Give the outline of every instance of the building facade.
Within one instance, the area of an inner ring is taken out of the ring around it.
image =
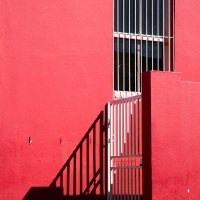
[[[200,177],[199,144],[200,140],[199,133],[200,129],[198,120],[200,116],[199,90],[200,86],[199,66],[200,60],[199,41],[200,25],[200,10],[199,3],[194,0],[168,0],[164,1],[154,0],[149,1],[141,0],[110,0],[106,1],[82,0],[54,1],[50,0],[22,1],[0,1],[0,49],[1,91],[0,95],[1,109],[0,122],[1,126],[0,155],[0,199],[30,199],[34,197],[34,189],[47,189],[65,165],[70,166],[64,175],[59,174],[66,186],[70,176],[84,177],[76,182],[76,177],[70,182],[71,186],[64,191],[64,195],[75,196],[86,194],[95,194],[97,199],[102,197],[97,195],[106,195],[106,162],[102,159],[106,157],[106,114],[104,110],[105,104],[117,97],[124,97],[142,92],[143,104],[143,134],[144,198],[149,199],[181,199],[185,198],[196,199],[200,198],[199,187]],[[172,71],[176,73],[164,72],[145,72],[142,80],[140,75],[143,71],[158,70],[163,71]],[[97,183],[94,184],[93,176]]]

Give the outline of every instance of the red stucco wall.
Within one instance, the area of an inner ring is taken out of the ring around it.
[[[0,190],[0,199],[22,199],[32,186],[48,186],[69,156],[106,103],[112,98],[112,1],[76,0],[60,0],[56,1],[48,0],[27,1],[23,0],[17,1],[10,1],[0,1],[0,72],[1,76],[0,87]],[[27,142],[31,136],[32,143]],[[62,145],[58,142],[62,139]]]
[[[175,0],[175,71],[177,72],[181,72],[182,74],[182,78],[183,80],[192,81],[200,81],[200,77],[198,71],[199,71],[200,55],[200,47],[199,49],[200,43],[199,37],[200,29],[199,23],[200,17],[200,5],[198,1],[194,0]]]
[[[156,200],[174,199],[178,200],[189,199],[200,199],[200,194],[199,188],[200,184],[200,162],[199,158],[200,152],[200,125],[199,121],[200,113],[200,83],[188,82],[182,81],[182,76],[178,73],[148,72],[144,74],[143,94],[147,93],[143,97],[143,145],[144,185],[144,192],[145,200],[151,199]],[[149,190],[152,186],[152,195],[150,190]],[[146,92],[150,89],[151,92]]]

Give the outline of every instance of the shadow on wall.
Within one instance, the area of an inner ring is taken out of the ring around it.
[[[42,200],[46,199],[51,200],[67,199],[71,200],[80,199],[106,199],[107,179],[106,181],[107,174],[106,169],[107,163],[106,155],[107,149],[106,140],[107,142],[106,133],[106,123],[107,119],[106,106],[100,113],[95,120],[71,155],[56,176],[52,182],[49,187],[33,187],[28,191],[23,200]]]

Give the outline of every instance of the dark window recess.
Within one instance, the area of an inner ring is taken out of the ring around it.
[[[138,70],[143,71],[141,72],[152,70],[156,70],[163,71],[163,43],[140,41],[132,40],[119,38],[115,38],[114,41],[114,90],[118,90],[119,87],[119,91],[138,91],[138,85],[137,81],[140,74]],[[138,48],[140,44],[141,49],[141,53],[142,54],[138,55]],[[141,69],[138,69],[138,59],[140,59],[140,64]],[[129,49],[129,45],[130,43],[130,47]]]
[[[151,70],[166,71],[173,71],[174,67],[174,0],[114,0],[114,76],[114,90],[119,91],[126,91],[141,92],[141,76],[142,72]]]
[[[114,31],[117,32],[123,32],[128,33],[139,34],[141,31],[141,34],[150,35],[156,35],[163,36],[163,31],[166,32],[165,28],[166,27],[162,25],[166,23],[165,15],[166,17],[165,9],[166,11],[166,3],[167,2],[163,3],[163,0],[141,0],[141,8],[140,10],[139,0],[131,0],[129,3],[129,0],[124,0],[124,4],[122,0],[114,0]],[[139,30],[139,18],[141,18],[141,30]],[[129,19],[130,21],[130,31],[129,28]],[[129,8],[130,10],[130,18],[129,15]],[[123,15],[124,17],[124,23],[123,20]],[[117,14],[118,12],[118,16],[117,18]]]

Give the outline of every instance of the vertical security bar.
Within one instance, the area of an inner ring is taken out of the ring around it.
[[[73,167],[74,167],[73,172],[74,170],[73,175],[73,195],[76,196],[76,152],[74,156],[74,160]],[[89,166],[88,165],[88,167],[89,167]]]
[[[113,51],[112,60],[113,68],[113,72],[112,76],[113,80],[113,90],[114,88],[113,92],[113,96],[114,96],[115,84],[115,77],[116,79],[115,74],[115,40],[114,33],[117,27],[116,26],[117,20],[116,22],[117,18],[116,20],[117,17],[115,17],[116,13],[115,8],[116,4],[115,1],[117,0],[113,0],[113,8],[112,6],[113,10],[113,41],[112,39]]]
[[[139,8],[138,13],[139,11],[138,25],[139,31],[138,36],[140,36],[136,38],[137,42],[137,55],[138,53],[137,58],[137,90],[139,93],[140,89],[140,78],[141,74],[140,74],[141,58],[141,38],[140,40],[137,38],[141,37],[141,31],[140,33],[141,29],[141,0],[138,0],[139,5],[138,6]]]
[[[130,63],[131,50],[130,43],[131,43],[130,40],[130,26],[131,28],[130,19],[130,0],[129,1],[129,93],[131,90],[131,77],[130,66],[131,68]]]
[[[125,31],[125,5],[124,0],[123,1],[123,91],[125,91],[125,39],[124,35]]]
[[[148,17],[147,19],[148,12],[148,8],[147,10],[148,4],[148,0],[146,0],[146,71],[148,71],[148,36],[147,38],[148,32],[148,25],[147,27],[148,23]]]
[[[171,60],[169,59],[171,59],[170,52],[171,47],[170,46],[170,39],[171,35],[170,30],[171,30],[170,23],[171,19],[170,21],[170,9],[171,11],[170,2],[172,0],[168,0],[168,71],[170,71]]]
[[[135,38],[135,68],[134,66],[135,72],[135,93],[137,90],[137,79],[136,81],[137,77],[136,79],[137,75],[136,71],[137,67],[137,61],[136,63],[137,55],[137,51],[136,47],[137,49],[136,42],[137,42],[136,37],[137,39],[136,30],[136,26],[137,22],[136,17],[137,19],[136,10],[136,0],[135,1],[135,24],[134,22],[135,28],[134,26],[135,32],[134,30]]]
[[[165,0],[163,0],[163,9],[162,7],[163,11],[162,9],[163,13],[163,24],[162,22],[163,26],[163,71],[166,71],[166,67],[165,54],[165,7],[166,3]]]
[[[119,64],[120,66],[119,61],[119,37],[117,37],[117,89],[119,92],[119,66],[120,68]],[[117,31],[119,34],[119,0],[117,0]]]
[[[174,0],[172,0],[172,8],[173,16],[172,14],[173,18],[172,20],[173,26],[172,24],[173,30],[173,36],[172,34],[173,40],[173,56],[172,54],[173,58],[172,70],[174,71],[175,69],[175,54],[174,56],[175,49],[174,38],[175,32],[174,34],[175,29],[174,24],[174,19],[175,15],[174,17],[175,13],[174,15],[175,9],[175,4]]]
[[[174,0],[172,2],[172,7],[173,17],[172,21],[173,25],[172,28],[173,26],[173,63],[172,70],[175,71],[175,46],[174,42],[175,32],[175,22],[174,24],[175,16],[175,4]]]
[[[153,27],[154,19],[154,15],[153,17],[154,11],[153,13],[154,0],[152,0],[152,17],[151,15],[152,23],[152,70],[154,70],[153,65],[153,48],[154,50],[153,45],[153,35],[154,25]]]
[[[139,53],[140,53],[140,57],[139,72],[139,81],[138,79],[139,85],[138,92],[141,92],[141,82],[142,66],[142,43],[143,39],[142,34],[142,10],[143,12],[142,5],[142,0],[139,0],[139,28],[140,40],[140,44],[139,42],[140,46]]]
[[[159,22],[159,1],[161,0],[157,0],[157,40],[158,38],[157,43],[157,70],[159,70],[159,59],[160,55],[159,50],[159,37],[160,33]]]

